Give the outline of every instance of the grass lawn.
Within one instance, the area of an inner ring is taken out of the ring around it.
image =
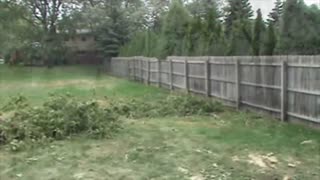
[[[57,141],[47,145],[16,153],[8,151],[0,145],[0,180],[18,179],[29,180],[72,180],[82,179],[103,180],[107,179],[114,180],[120,179],[127,180],[171,179],[202,180],[207,179],[236,180],[248,180],[252,179],[263,180],[301,179],[316,180],[320,179],[320,132],[299,126],[282,123],[251,113],[239,112],[226,108],[225,112],[210,116],[170,117],[147,119],[123,119],[125,128],[112,139],[94,140],[81,137],[76,137],[62,141]],[[138,98],[147,101],[157,98],[161,99],[169,95],[168,91],[146,86],[120,79],[110,77],[97,73],[96,67],[60,67],[49,70],[41,68],[11,68],[0,65],[0,107],[11,95],[22,94],[28,97],[33,105],[38,105],[46,99],[49,93],[63,93],[67,92],[81,99],[98,99],[106,97],[117,99]]]

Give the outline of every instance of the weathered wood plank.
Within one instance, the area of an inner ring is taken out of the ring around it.
[[[295,118],[306,121],[320,123],[320,56],[271,56],[251,57],[247,56],[231,57],[168,57],[168,61],[160,61],[154,58],[135,57],[117,58],[113,58],[110,63],[110,73],[116,76],[121,77],[138,80],[144,82],[156,83],[160,86],[170,89],[185,89],[198,94],[209,95],[220,99],[226,102],[231,102],[239,107],[240,103],[245,106],[279,115],[278,117],[283,120]]]
[[[287,119],[287,64],[284,60],[282,63],[281,70],[281,119],[282,121],[286,121]]]

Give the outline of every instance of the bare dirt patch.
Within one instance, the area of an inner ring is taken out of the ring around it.
[[[253,154],[249,154],[248,157],[249,159],[246,161],[249,163],[260,167],[261,168],[265,169],[270,168],[275,168],[275,167],[278,162],[278,160],[275,156],[271,155],[265,155]]]
[[[247,157],[240,157],[236,155],[231,158],[233,162],[245,162],[249,164],[259,168],[262,171],[260,172],[265,172],[267,171],[276,169],[280,167],[286,167],[284,166],[291,168],[298,168],[298,166],[302,164],[302,162],[294,159],[294,158],[291,157],[287,158],[283,157],[279,159],[274,153],[265,154],[255,153],[249,153]]]
[[[258,153],[250,153],[247,158],[240,158],[237,156],[233,156],[232,159],[235,162],[246,162],[250,164],[258,167],[263,171],[276,168],[276,167],[279,163],[279,161],[277,157],[272,153],[266,154],[267,155],[262,155]]]

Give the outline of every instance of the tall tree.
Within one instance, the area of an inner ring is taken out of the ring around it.
[[[283,11],[283,4],[282,0],[276,0],[274,7],[268,16],[268,23],[271,23],[278,28],[279,26],[280,19],[282,15]]]
[[[269,23],[268,26],[267,33],[267,37],[266,41],[265,46],[264,54],[267,55],[271,56],[274,55],[275,50],[277,43],[277,37],[275,32],[273,23]]]
[[[206,44],[205,51],[205,55],[223,55],[225,47],[224,48],[223,38],[222,25],[220,19],[220,13],[219,13],[217,5],[214,3],[210,4],[212,5],[206,8],[206,15],[204,18],[204,24],[205,26],[203,32],[204,30],[204,37]]]
[[[186,32],[184,39],[184,50],[183,54],[186,55],[192,56],[193,55],[202,55],[205,50],[205,46],[203,30],[205,28],[203,23],[200,17],[196,17],[191,19],[186,29],[187,29]]]
[[[26,1],[21,1],[21,5],[22,4],[29,9],[28,10],[32,13],[33,19],[36,22],[40,24],[43,29],[44,33],[55,34],[56,34],[57,30],[57,23],[59,16],[60,15],[63,3],[64,3],[63,0],[24,0]]]
[[[114,7],[110,7],[109,21],[107,21],[99,27],[97,31],[98,35],[98,42],[100,47],[102,51],[106,57],[113,57],[118,55],[120,47],[128,40],[129,28],[128,29],[129,24],[128,20],[121,11],[118,6],[112,6]]]
[[[225,31],[226,37],[228,41],[229,46],[227,54],[232,55],[242,55],[249,54],[251,50],[252,36],[251,38],[252,26],[252,22],[253,12],[249,0],[229,0],[227,6],[224,11],[225,13]]]
[[[182,55],[183,51],[183,40],[187,32],[186,30],[188,25],[190,21],[190,15],[186,8],[183,6],[179,0],[175,0],[171,5],[169,11],[166,16],[165,18],[163,30],[163,34],[166,42],[163,50],[166,55]]]
[[[299,0],[287,0],[284,5],[284,10],[282,19],[281,24],[280,32],[279,45],[278,51],[283,54],[311,54],[315,53],[315,51],[319,52],[319,48],[314,44],[319,44],[319,37],[318,33],[319,27],[319,8],[314,6],[310,7],[304,4],[304,2]]]
[[[275,4],[274,2],[274,7],[270,13],[269,13],[267,21],[268,25],[267,34],[267,38],[265,41],[265,46],[264,53],[267,55],[272,55],[274,54],[279,41],[280,28],[280,24],[282,20],[283,14],[283,9],[284,3],[281,1],[283,0],[276,0]]]
[[[160,32],[162,23],[161,21],[161,17],[164,13],[168,11],[170,3],[170,0],[160,0],[162,1],[156,0],[145,0],[145,6],[146,12],[145,17],[147,20],[147,26],[157,32]]]
[[[249,0],[228,0],[228,4],[224,11],[225,11],[225,19],[226,33],[229,34],[234,26],[235,22],[241,20],[239,21],[243,21],[251,19],[253,16],[253,12],[251,4],[250,4]]]
[[[263,43],[263,34],[265,30],[265,27],[264,22],[262,16],[261,10],[259,8],[257,11],[257,16],[255,20],[254,27],[252,42],[252,45],[253,55],[258,56],[260,55],[261,51],[261,47]]]
[[[10,56],[11,52],[12,53],[26,44],[33,40],[38,40],[38,28],[34,26],[33,22],[30,22],[29,20],[30,15],[25,7],[20,5],[13,1],[0,1],[0,54]]]

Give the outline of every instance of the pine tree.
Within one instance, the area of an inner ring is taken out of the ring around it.
[[[281,22],[279,42],[279,50],[281,53],[288,54],[297,54],[299,53],[299,49],[297,47],[298,44],[302,42],[306,35],[307,34],[301,34],[303,28],[301,28],[301,24],[305,22],[303,8],[303,4],[298,0],[287,0],[284,5],[284,10]]]
[[[241,20],[248,20],[252,18],[253,16],[253,12],[252,7],[249,1],[250,0],[228,0],[228,5],[225,10],[226,15],[225,19],[226,33],[229,35],[235,21]]]
[[[303,1],[299,0],[287,0],[284,4],[284,10],[281,22],[279,43],[279,47],[278,51],[284,54],[298,54],[302,55],[307,54],[313,54],[319,52],[319,48],[318,46],[320,41],[319,34],[319,25],[320,21],[319,16],[319,8],[314,6],[308,7],[310,6],[305,5]]]
[[[255,21],[254,28],[253,36],[252,41],[252,45],[253,55],[258,56],[260,55],[260,53],[263,37],[262,38],[265,29],[264,20],[263,22],[262,14],[260,9],[258,9],[257,12],[257,17]]]
[[[190,21],[190,15],[186,8],[185,8],[179,0],[174,0],[171,5],[168,13],[165,18],[164,25],[162,32],[164,36],[166,42],[164,47],[163,50],[164,51],[166,55],[182,55],[183,51],[184,43],[184,37],[186,36],[187,32],[187,28]]]
[[[268,23],[272,23],[277,29],[279,26],[280,19],[283,13],[283,2],[280,0],[276,0],[275,5],[275,6],[272,10],[268,16]]]
[[[275,54],[274,53],[277,43],[277,39],[276,34],[274,30],[274,26],[273,23],[269,23],[268,26],[267,33],[267,37],[266,41],[264,54],[267,55],[271,56]]]
[[[264,53],[267,55],[272,55],[274,54],[279,40],[280,28],[280,22],[282,21],[284,8],[284,2],[281,1],[283,0],[276,0],[274,7],[270,13],[269,13],[267,21],[268,23],[267,35],[267,39],[265,41],[265,46]]]
[[[220,47],[222,46],[221,42],[222,30],[221,21],[220,23],[219,16],[220,16],[218,11],[217,6],[213,5],[211,6],[209,6],[206,11],[206,15],[204,19],[205,21],[205,27],[203,31],[204,40],[206,41],[205,50],[206,55],[213,55],[222,54],[225,53],[220,51],[222,51]]]
[[[106,57],[114,57],[118,55],[119,53],[120,47],[125,44],[126,41],[127,43],[129,31],[128,27],[128,23],[124,16],[120,11],[120,10],[115,7],[111,10],[109,17],[110,19],[105,25],[100,27],[100,29],[98,29],[98,35],[99,33],[98,40],[99,46]]]
[[[251,36],[252,22],[251,17],[252,19],[253,13],[252,8],[250,4],[249,0],[228,0],[229,4],[227,8],[225,10],[226,15],[225,20],[225,32],[227,40],[228,40],[229,46],[228,54],[231,55],[244,55],[249,54],[251,47],[252,40]]]
[[[192,19],[188,25],[186,34],[184,40],[184,50],[183,54],[186,55],[199,55],[203,53],[201,51],[201,53],[198,51],[200,46],[202,51],[203,49],[203,43],[201,42],[202,34],[202,30],[204,27],[200,17],[196,17]]]

